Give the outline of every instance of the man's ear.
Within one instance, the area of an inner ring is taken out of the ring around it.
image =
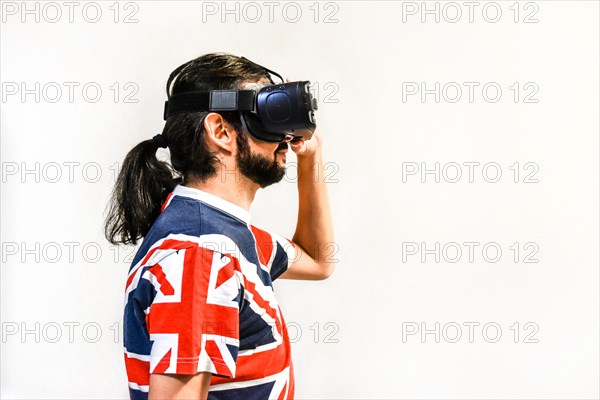
[[[208,114],[204,119],[204,127],[207,139],[211,144],[217,148],[219,148],[231,153],[233,152],[235,146],[234,141],[234,137],[228,129],[228,124],[220,114],[212,112]]]

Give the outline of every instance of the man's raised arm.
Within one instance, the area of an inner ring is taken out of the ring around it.
[[[294,243],[301,247],[295,259],[281,277],[285,279],[297,279],[316,280],[325,279],[331,275],[335,266],[334,256],[337,246],[334,241],[333,223],[327,190],[324,177],[324,165],[322,151],[322,137],[316,131],[311,139],[290,143],[292,150],[297,154],[298,164],[298,182],[299,202],[298,219],[295,233],[292,239]]]

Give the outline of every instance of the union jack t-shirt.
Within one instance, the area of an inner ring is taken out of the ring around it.
[[[261,230],[250,224],[250,214],[240,207],[216,196],[194,188],[178,185],[163,204],[161,213],[144,239],[133,260],[126,283],[124,319],[124,354],[131,399],[147,399],[150,373],[194,374],[203,371],[212,372],[208,398],[213,400],[232,399],[294,399],[294,380],[289,339],[284,320],[273,290],[272,282],[283,273],[296,255],[294,244],[286,238]]]

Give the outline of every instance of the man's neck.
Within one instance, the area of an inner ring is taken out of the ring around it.
[[[219,197],[249,211],[257,190],[259,189],[259,185],[250,181],[243,176],[223,175],[219,173],[217,176],[202,182],[197,182],[187,183],[186,186],[198,189]]]

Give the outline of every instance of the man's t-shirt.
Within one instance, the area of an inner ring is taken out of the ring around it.
[[[124,348],[130,395],[131,399],[147,399],[150,373],[194,374],[205,370],[212,373],[208,399],[294,399],[294,381],[289,339],[284,320],[273,290],[272,282],[285,271],[296,253],[292,241],[252,226],[248,211],[218,197],[197,189],[178,185],[163,204],[162,211],[142,243],[132,263],[126,283],[124,321]]]

